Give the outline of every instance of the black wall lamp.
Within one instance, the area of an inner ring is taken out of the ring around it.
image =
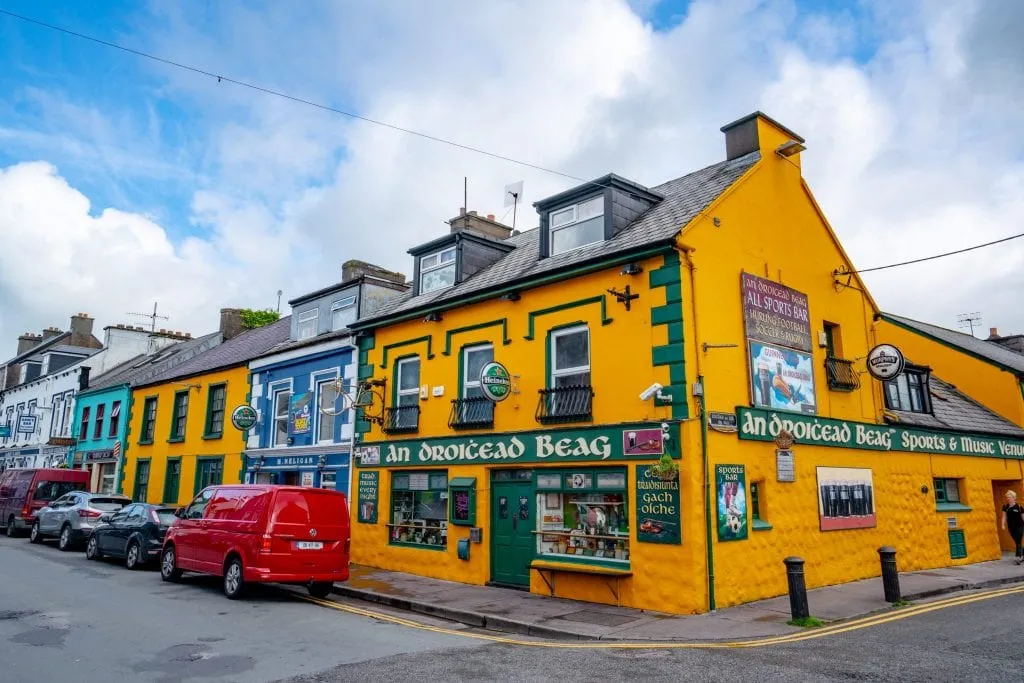
[[[501,299],[505,301],[509,301],[513,302],[518,301],[522,298],[518,292],[512,291],[514,292],[508,292],[502,295]]]
[[[639,264],[633,263],[628,263],[621,269],[621,274],[626,275],[637,275],[643,272],[643,268]]]
[[[436,312],[431,312],[424,318],[424,322],[441,322],[442,318],[441,314]]]

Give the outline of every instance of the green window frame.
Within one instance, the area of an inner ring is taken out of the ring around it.
[[[627,467],[603,467],[595,468],[535,469],[533,486],[536,500],[535,526],[536,538],[535,555],[537,559],[606,566],[621,569],[630,568],[631,524],[629,481]],[[591,515],[591,509],[600,511]]]
[[[750,493],[751,527],[753,531],[773,529],[771,524],[767,522],[762,515],[762,507],[764,492],[764,480],[750,481]]]
[[[201,456],[196,458],[196,464],[193,496],[197,495],[200,491],[209,486],[219,485],[223,483],[223,456]]]
[[[145,397],[144,403],[140,433],[139,445],[145,445],[152,444],[155,436],[155,427],[158,404],[158,397],[155,396]]]
[[[180,488],[181,464],[181,457],[168,458],[166,465],[163,496],[162,502],[165,504],[177,504]]]
[[[206,409],[206,415],[203,439],[221,438],[223,434],[226,408],[226,383],[211,385],[208,390]]]
[[[454,477],[449,483],[449,524],[465,526],[476,526],[476,477]]]
[[[132,500],[136,502],[147,502],[150,473],[150,459],[141,459],[136,462],[136,469],[134,479],[134,483]]]
[[[936,510],[941,512],[960,511],[971,511],[970,507],[966,505],[961,492],[962,484],[962,480],[957,478],[951,478],[935,477],[933,480],[933,488],[936,506]]]
[[[170,435],[168,441],[173,442],[177,442],[184,441],[186,431],[189,400],[189,389],[179,391],[175,392],[173,402]]]
[[[392,472],[391,477],[390,506],[391,512],[388,525],[388,537],[390,545],[445,551],[447,547],[447,532],[449,508],[448,494],[449,484],[447,469]]]

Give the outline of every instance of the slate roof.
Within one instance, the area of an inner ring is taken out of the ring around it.
[[[1024,438],[1024,430],[998,415],[961,392],[952,385],[932,375],[929,382],[929,389],[932,399],[933,414],[918,413],[907,411],[886,411],[898,417],[898,425],[911,426]]]
[[[1024,375],[1024,356],[1008,349],[988,341],[977,338],[971,335],[888,313],[883,313],[883,318],[900,325],[911,329],[950,345],[1005,369]]]
[[[510,237],[505,243],[515,246],[513,250],[490,266],[474,274],[456,286],[415,296],[409,294],[397,297],[372,315],[358,321],[352,328],[358,329],[386,319],[458,300],[469,295],[480,294],[525,280],[593,262],[597,262],[646,247],[669,243],[677,233],[736,181],[760,159],[760,153],[755,151],[737,158],[718,163],[650,189],[666,198],[609,240],[572,251],[540,259],[539,254],[539,229],[535,228]]]
[[[326,332],[308,339],[300,340],[287,340],[270,348],[264,353],[259,356],[264,357],[273,355],[295,349],[353,336],[356,335],[349,327],[341,330]]]
[[[17,355],[5,362],[0,364],[0,366],[13,364],[29,358],[34,355],[52,349],[71,337],[71,332],[64,332],[43,342],[29,350]]]
[[[154,354],[142,354],[110,369],[106,372],[91,379],[87,391],[92,391],[124,384],[131,386],[137,386],[158,375],[166,372],[190,360],[198,354],[213,348],[221,343],[221,334],[219,331],[199,337],[176,343],[162,349]]]
[[[244,364],[250,360],[264,354],[270,349],[288,339],[290,332],[290,316],[286,316],[275,322],[256,329],[246,331],[218,345],[167,371],[140,382],[139,386],[162,383],[173,379],[192,376],[223,368]]]

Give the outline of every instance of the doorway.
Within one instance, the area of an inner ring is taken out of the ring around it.
[[[299,472],[295,471],[288,472],[282,472],[282,483],[285,485],[294,486],[298,486],[300,483],[300,476]]]
[[[528,471],[496,472],[491,491],[492,510],[491,519],[491,583],[512,587],[527,588],[530,582],[530,564],[534,555],[534,541],[532,473]]]
[[[1000,547],[1003,551],[1015,552],[1015,545],[1013,540],[1008,531],[1002,529],[1002,506],[1006,503],[1005,496],[1006,492],[1012,490],[1017,493],[1018,503],[1024,504],[1024,492],[1021,480],[992,481],[993,497],[996,514],[996,526],[999,539]]]

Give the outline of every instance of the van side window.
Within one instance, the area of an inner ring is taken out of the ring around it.
[[[206,509],[205,518],[210,519],[236,519],[233,513],[236,509],[241,490],[237,489],[223,488],[225,489],[218,489],[215,497],[213,497]]]
[[[257,522],[262,518],[267,506],[267,502],[271,495],[268,491],[262,490],[245,490],[243,496],[238,500],[237,517],[238,521]]]
[[[202,518],[206,509],[209,504],[214,492],[213,490],[205,490],[199,494],[187,508],[185,514],[185,519],[198,519]]]

